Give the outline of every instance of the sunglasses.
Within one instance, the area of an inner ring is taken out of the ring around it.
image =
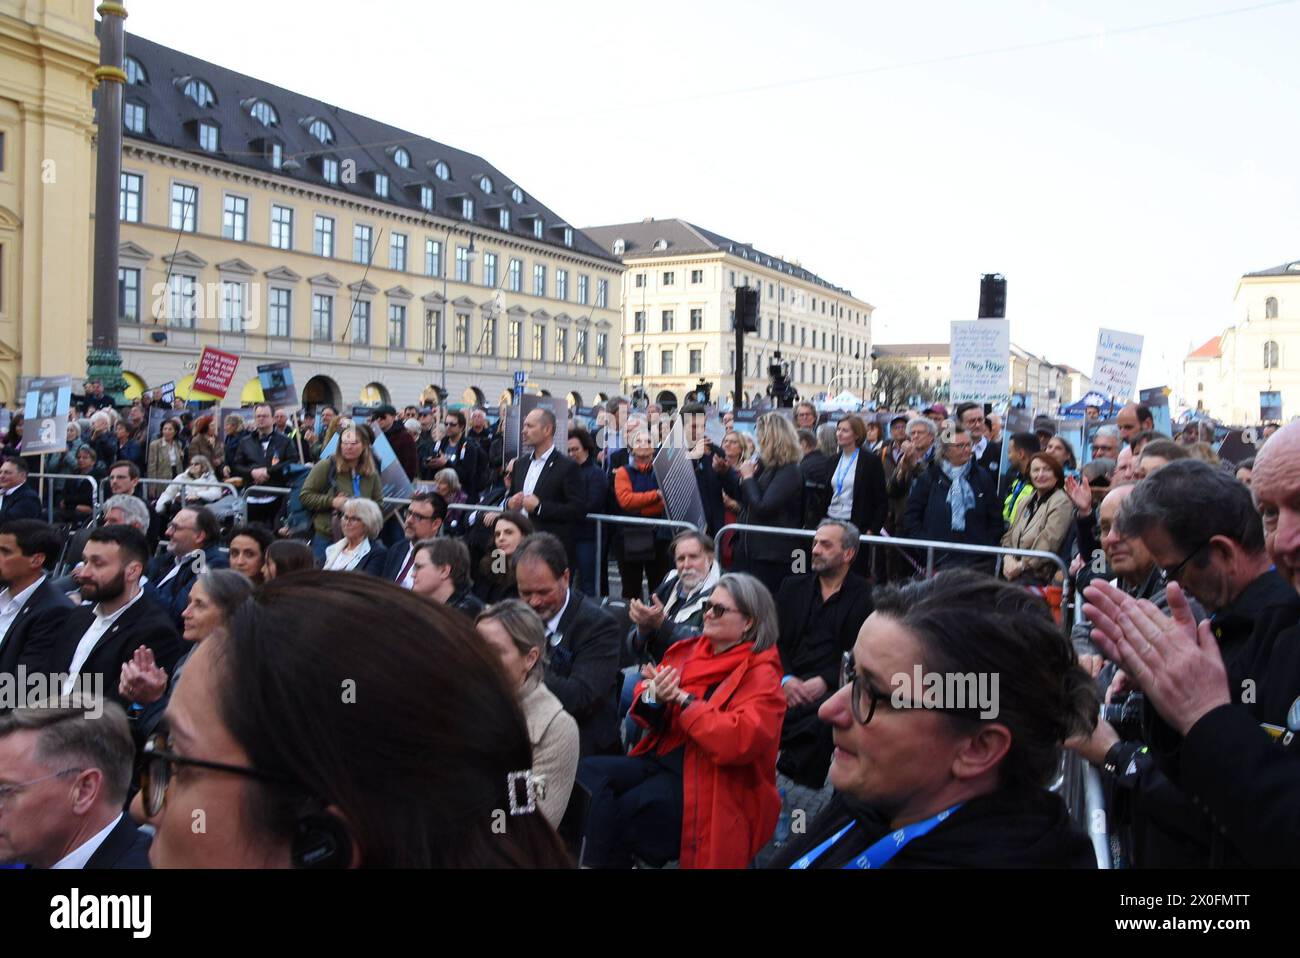
[[[704,602],[701,607],[705,615],[719,618],[730,612],[740,612],[737,608],[727,606],[714,602]]]

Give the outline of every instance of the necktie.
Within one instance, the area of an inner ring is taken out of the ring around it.
[[[394,581],[399,585],[403,584],[413,564],[416,552],[415,546],[411,546],[409,554],[399,574]]]

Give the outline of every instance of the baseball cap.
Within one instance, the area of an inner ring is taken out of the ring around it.
[[[946,419],[948,416],[948,412],[945,406],[940,403],[935,403],[923,411],[923,415],[928,415],[931,413],[935,413]]]
[[[374,409],[371,415],[371,420],[385,416],[397,416],[397,409],[392,404],[381,404]]]

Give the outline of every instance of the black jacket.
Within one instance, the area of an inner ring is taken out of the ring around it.
[[[802,497],[803,479],[797,464],[792,463],[771,469],[761,465],[755,476],[740,483],[742,510],[740,523],[792,529],[802,529],[803,509]],[[790,561],[792,551],[805,541],[794,537],[747,533],[741,538],[748,560],[769,561]]]
[[[245,488],[254,485],[289,486],[285,471],[289,465],[298,462],[297,445],[282,432],[272,430],[265,453],[257,431],[249,431],[239,441],[230,465],[233,474],[243,480]],[[268,469],[268,480],[264,483],[254,483],[251,472],[256,468]],[[271,463],[278,458],[276,465]]]
[[[96,644],[80,669],[81,675],[98,673],[102,676],[104,696],[128,707],[119,697],[118,690],[122,666],[140,646],[148,647],[153,653],[156,663],[170,673],[184,649],[184,644],[167,611],[146,595],[142,595],[131,607],[125,610]],[[67,672],[81,639],[94,621],[93,605],[83,605],[75,608],[67,615],[55,641],[54,660],[56,672]]]
[[[986,471],[972,466],[967,476],[976,498],[975,508],[966,513],[966,528],[959,533],[951,529],[951,511],[946,497],[952,483],[944,474],[938,461],[933,461],[915,481],[910,492],[904,518],[904,536],[910,538],[992,546],[998,546],[1002,535],[1002,516],[994,478]],[[981,564],[988,559],[972,554],[938,552],[935,565]]]
[[[384,434],[398,461],[409,479],[414,480],[419,476],[419,465],[417,445],[415,440],[405,428],[403,421],[399,418],[394,423]]]
[[[803,457],[799,464],[804,486],[803,496],[804,506],[803,529],[815,529],[825,516],[831,495],[832,462],[820,449],[815,449]]]
[[[29,485],[23,484],[7,495],[0,495],[0,522],[21,519],[40,519],[42,515],[42,504],[39,494]],[[84,486],[84,483],[77,483]]]
[[[571,564],[575,564],[574,545],[580,523],[584,515],[586,489],[575,462],[567,457],[557,448],[553,448],[544,465],[533,492],[539,500],[539,506],[530,516],[537,531],[549,532],[557,536],[565,546]],[[516,461],[511,480],[511,495],[524,492],[524,484],[532,458],[522,456]]]
[[[133,822],[128,814],[124,814],[102,843],[86,862],[84,869],[149,869],[150,865],[148,855],[153,836],[142,830]]]
[[[27,600],[0,641],[0,674],[16,675],[19,664],[25,666],[27,674],[54,672],[53,656],[56,637],[65,619],[75,607],[74,603],[52,585],[52,579],[47,576]]]
[[[176,561],[172,555],[166,554],[155,558],[150,564],[146,573],[148,580],[147,590],[152,598],[171,615],[174,625],[183,632],[182,614],[188,604],[193,585],[204,568],[228,568],[228,555],[220,550],[218,546],[213,545],[205,549],[202,562],[198,561],[198,557],[182,562],[181,568],[166,582],[162,582]]]
[[[578,724],[581,755],[608,754],[618,749],[617,699],[621,686],[621,675],[619,671],[620,635],[617,622],[611,614],[576,590],[569,589],[568,604],[558,624],[558,640],[549,646],[550,658],[546,667],[545,680],[547,686]]]
[[[456,472],[462,488],[466,495],[466,502],[475,503],[486,485],[488,471],[486,458],[481,452],[477,443],[463,436],[459,444],[453,444],[446,437],[434,445],[433,457],[442,455],[446,457],[448,466]]]
[[[1090,839],[1072,823],[1061,797],[1045,790],[1027,790],[1023,792],[996,792],[972,799],[929,832],[906,843],[885,866],[891,869],[941,868],[1094,868],[1098,865]],[[824,811],[813,821],[805,835],[799,836],[781,850],[769,867],[786,869],[849,823],[856,822],[852,829],[811,864],[812,868],[841,868],[891,831],[887,816],[837,791]]]
[[[778,648],[784,674],[803,680],[818,676],[826,683],[827,694],[814,703],[787,707],[784,720],[778,769],[799,784],[818,790],[824,785],[833,749],[830,725],[818,719],[817,712],[822,702],[838,690],[843,654],[852,648],[862,624],[873,610],[870,585],[863,577],[850,573],[823,612],[827,628],[810,631],[814,599],[820,601],[820,579],[814,571],[806,574],[785,577],[775,598],[779,622]]]
[[[994,479],[995,487],[999,482],[999,474],[1001,459],[1002,441],[995,442],[991,440],[987,442],[984,454],[975,460],[977,466],[989,472]]]
[[[857,454],[850,519],[863,535],[878,533],[883,524],[888,511],[888,502],[883,465],[879,456],[862,447]],[[843,457],[843,453],[830,461],[830,484],[827,502],[834,493],[834,472]]]
[[[609,492],[612,481],[594,458],[589,457],[585,463],[578,467],[578,475],[582,483],[583,499],[585,514],[599,514],[606,511]],[[576,534],[576,540],[581,541],[595,540],[595,523],[589,520],[581,523]]]
[[[723,475],[717,472],[714,465],[716,453],[709,449],[698,459],[694,461],[692,465],[705,516],[707,532],[712,536],[716,536],[717,532],[725,523],[725,509],[722,496],[724,492],[733,499],[740,499],[740,479],[735,470],[729,468]]]

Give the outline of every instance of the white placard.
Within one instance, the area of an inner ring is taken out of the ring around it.
[[[1098,335],[1092,379],[1092,389],[1106,396],[1125,401],[1131,400],[1137,385],[1137,379],[1143,344],[1143,335],[1101,328]]]
[[[951,403],[971,402],[1004,405],[1010,402],[1010,344],[1009,321],[985,319],[973,321],[955,321],[951,323]]]

